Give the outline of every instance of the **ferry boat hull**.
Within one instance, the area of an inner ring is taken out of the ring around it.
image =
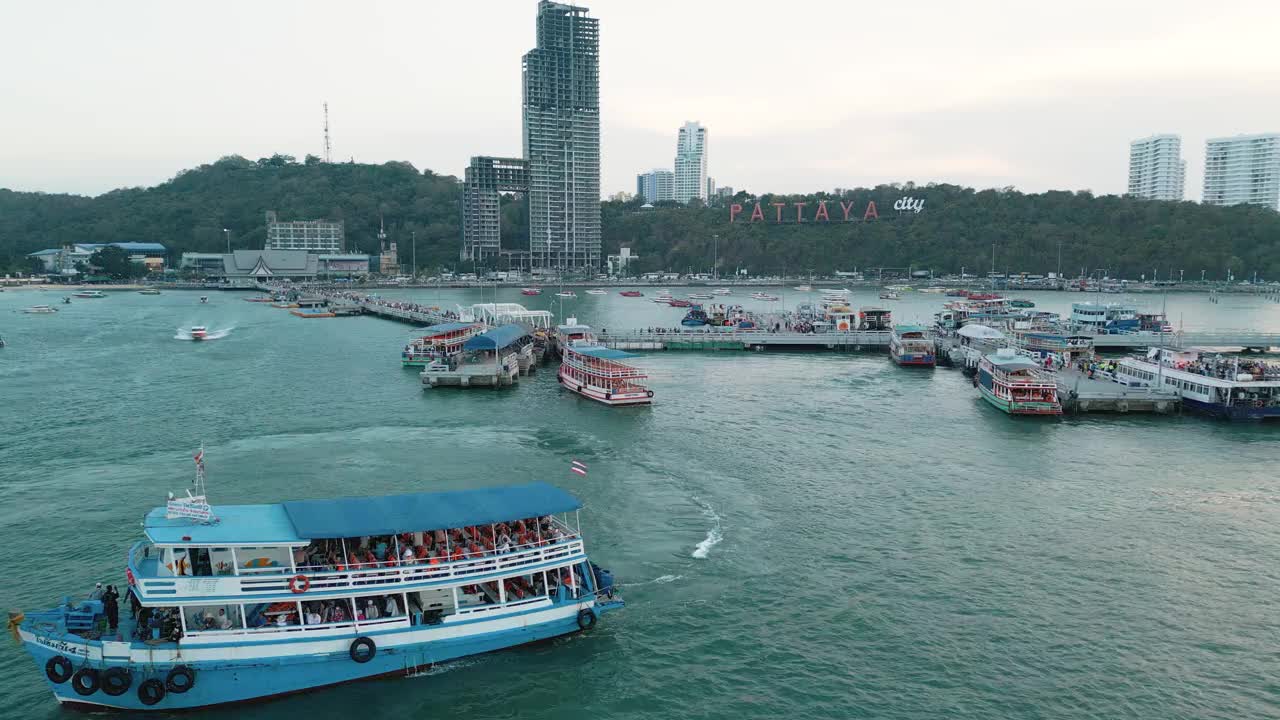
[[[568,376],[563,367],[558,373],[558,382],[569,390],[585,398],[599,402],[606,405],[614,406],[651,405],[654,392],[650,390],[631,392],[611,392],[605,388],[585,384]]]
[[[891,359],[899,366],[932,367],[936,366],[936,356],[932,353],[908,353],[898,354],[890,352]]]
[[[365,679],[410,675],[444,662],[582,631],[589,620],[579,621],[580,613],[590,613],[593,618],[623,605],[620,601],[572,601],[482,621],[441,626],[426,625],[406,630],[361,632],[377,644],[373,658],[362,664],[353,660],[349,651],[355,635],[312,640],[296,637],[272,644],[281,652],[271,657],[244,658],[244,645],[230,644],[184,647],[180,659],[153,663],[149,651],[131,651],[138,657],[133,661],[102,659],[102,648],[85,647],[91,656],[72,655],[73,666],[94,668],[100,679],[108,668],[121,667],[131,672],[129,688],[113,697],[100,688],[87,695],[78,694],[70,680],[56,685],[46,674],[45,681],[62,705],[93,710],[105,708],[136,711],[165,711],[184,710],[262,700]],[[193,670],[195,680],[186,692],[166,691],[158,703],[144,705],[137,691],[144,681],[154,678],[164,683],[169,672],[180,664]],[[57,656],[67,657],[74,645],[22,629],[19,633],[25,648],[41,669]]]
[[[1236,421],[1258,421],[1270,419],[1280,419],[1280,407],[1273,407],[1265,406],[1261,407],[1237,405],[1231,406],[1194,399],[1183,395],[1182,402],[1188,410],[1218,419]]]

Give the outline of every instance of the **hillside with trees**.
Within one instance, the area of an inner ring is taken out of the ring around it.
[[[1158,271],[1161,280],[1184,270],[1187,279],[1223,279],[1229,269],[1238,277],[1280,278],[1280,214],[1265,208],[1240,206],[1227,208],[1058,191],[1027,195],[1011,189],[978,191],[949,184],[917,186],[908,183],[847,191],[842,195],[760,196],[765,221],[749,222],[756,199],[743,194],[711,206],[641,208],[641,201],[602,203],[604,253],[629,245],[641,258],[634,270],[709,271],[717,254],[721,275],[734,272],[806,274],[887,266],[950,272],[984,272],[991,268],[993,243],[999,271],[1078,274],[1084,268],[1132,278]],[[25,253],[76,242],[159,242],[170,248],[173,262],[184,251],[218,252],[226,247],[222,228],[229,228],[234,248],[261,248],[265,239],[265,211],[276,210],[282,219],[329,219],[345,221],[348,248],[374,253],[380,213],[390,236],[398,241],[401,262],[411,261],[410,235],[416,231],[418,265],[425,270],[458,266],[461,188],[458,180],[398,162],[376,165],[345,163],[326,164],[309,155],[303,163],[285,155],[252,161],[233,155],[182,173],[156,187],[120,189],[96,197],[0,191],[0,270],[28,270]],[[527,249],[528,228],[524,200],[507,197],[502,208],[504,248]],[[893,203],[906,195],[924,201],[920,212],[893,210]],[[820,200],[829,204],[831,222],[813,221]],[[879,218],[861,222],[868,201],[875,201]],[[855,222],[843,222],[840,203],[850,204]],[[805,202],[804,222],[796,222],[794,202]],[[730,223],[730,203],[742,204],[742,212]],[[786,203],[777,223],[774,202]]]

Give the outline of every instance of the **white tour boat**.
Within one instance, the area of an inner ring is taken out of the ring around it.
[[[94,299],[105,298],[106,296],[103,292],[96,290],[83,290],[72,294],[75,297],[89,299]]]
[[[1280,419],[1280,365],[1257,360],[1199,350],[1177,351],[1165,348],[1150,348],[1145,356],[1124,358],[1116,364],[1115,380],[1123,384],[1161,388],[1177,392],[1188,409],[1215,417],[1233,420]]]
[[[58,312],[57,309],[47,305],[37,305],[26,308],[23,312],[29,314],[50,314]]]
[[[654,392],[636,382],[647,377],[643,372],[620,361],[636,356],[632,354],[598,345],[588,326],[577,325],[573,318],[570,325],[560,326],[556,332],[562,360],[557,380],[566,388],[586,398],[612,406],[651,404]]]

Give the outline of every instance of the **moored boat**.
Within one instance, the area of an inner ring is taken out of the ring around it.
[[[58,310],[47,305],[37,305],[26,308],[23,312],[27,314],[50,314],[58,312]]]
[[[712,294],[721,296],[726,295],[731,295],[731,290],[727,288],[719,288],[712,291]]]
[[[421,329],[422,335],[404,347],[402,351],[402,367],[425,367],[436,361],[448,361],[462,351],[463,346],[468,339],[483,332],[484,324],[477,322],[448,322]]]
[[[147,289],[139,290],[137,294],[151,296],[156,295],[160,295],[161,291],[152,287]]]
[[[1140,330],[1141,324],[1138,315],[1132,306],[1121,303],[1108,303],[1080,302],[1072,304],[1070,322],[1073,326],[1100,334],[1121,334]]]
[[[567,389],[589,399],[611,406],[636,405],[650,405],[655,393],[637,382],[647,377],[643,372],[620,361],[636,356],[630,353],[605,347],[597,343],[589,327],[576,325],[563,327],[565,339],[560,345],[562,361],[558,374],[558,382]]]
[[[681,324],[686,327],[699,327],[707,325],[709,321],[708,315],[700,305],[693,305],[689,311],[681,321]]]
[[[603,295],[607,294],[607,291],[601,288],[595,288],[586,291],[586,294],[591,295]]]
[[[91,709],[176,711],[264,699],[372,677],[399,676],[441,662],[587,630],[606,612],[623,607],[611,574],[589,561],[578,522],[579,500],[563,490],[543,483],[445,492],[291,501],[276,504],[209,506],[203,490],[202,454],[197,456],[197,492],[150,511],[143,521],[144,538],[128,551],[124,576],[140,608],[136,620],[111,611],[115,599],[65,600],[48,610],[11,615],[10,625],[61,704]]]
[[[925,328],[918,325],[895,325],[891,336],[889,348],[890,356],[896,364],[906,366],[914,366],[935,367],[935,352],[933,342]]]
[[[707,293],[692,293],[688,296],[690,300],[704,300],[713,299],[714,295]]]
[[[577,296],[575,292],[571,290],[567,291],[561,291],[556,293],[555,296],[559,298],[566,299],[576,299]]]
[[[1016,298],[1008,300],[1008,305],[1013,308],[1034,308],[1035,304],[1033,301],[1025,299]]]
[[[859,320],[859,325],[858,329],[870,331],[883,331],[890,330],[892,326],[892,316],[891,311],[883,308],[869,307],[861,307],[858,312]]]
[[[1280,365],[1259,360],[1198,350],[1177,351],[1165,348],[1150,348],[1144,356],[1122,358],[1115,366],[1115,380],[1123,384],[1171,390],[1179,394],[1185,407],[1193,411],[1221,419],[1240,420],[1280,419]]]
[[[1011,415],[1059,415],[1063,412],[1057,396],[1057,385],[1054,378],[1041,371],[1038,363],[1028,357],[1019,354],[1012,348],[1001,348],[994,353],[983,355],[974,382],[984,399],[997,408]]]
[[[105,298],[106,296],[103,292],[96,290],[83,290],[72,294],[74,297],[88,299],[96,299]]]
[[[689,300],[673,298],[668,301],[667,304],[672,307],[683,308],[692,307],[693,303]]]
[[[898,300],[900,298],[897,292],[893,291],[884,291],[879,294],[879,299]]]
[[[542,289],[535,287],[525,287],[527,288],[522,288],[521,293],[522,295],[531,296],[537,296],[542,294]]]
[[[643,297],[644,295],[642,292],[633,290],[628,291],[621,291],[619,294],[624,297]]]

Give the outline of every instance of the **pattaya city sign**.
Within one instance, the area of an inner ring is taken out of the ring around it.
[[[880,217],[874,200],[868,201],[864,208],[856,208],[856,201],[828,201],[824,199],[813,202],[804,201],[763,203],[756,201],[750,210],[749,222],[795,223],[814,222],[832,222],[833,212],[837,222],[851,222],[876,220]],[[905,196],[893,202],[893,209],[899,213],[920,213],[923,209],[924,199]],[[730,223],[736,222],[739,215],[744,214],[743,204],[735,203],[729,206]],[[766,211],[766,206],[772,210]]]

